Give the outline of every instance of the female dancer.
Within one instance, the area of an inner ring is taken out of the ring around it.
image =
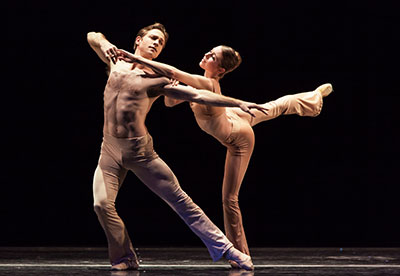
[[[224,218],[224,224],[226,235],[236,248],[248,255],[250,254],[245,235],[238,200],[239,190],[246,171],[254,148],[255,138],[252,127],[258,123],[272,119],[282,115],[296,114],[302,116],[318,116],[322,108],[322,98],[329,95],[332,91],[332,87],[329,83],[320,86],[314,91],[285,96],[273,101],[260,105],[267,109],[267,114],[257,110],[253,112],[255,117],[248,114],[237,108],[207,106],[191,102],[190,105],[200,128],[221,142],[227,149],[224,176],[222,188],[222,195]],[[136,62],[149,67],[157,73],[199,89],[206,89],[221,95],[219,80],[226,74],[232,71],[240,65],[241,58],[238,52],[227,46],[218,46],[205,54],[199,65],[204,71],[204,76],[187,73],[169,65],[145,59],[122,50],[118,50],[120,58],[130,62]],[[166,106],[173,106],[183,101],[165,97]],[[231,265],[235,267],[235,263],[230,261]]]

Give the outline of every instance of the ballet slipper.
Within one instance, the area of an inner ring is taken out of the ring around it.
[[[228,261],[232,268],[236,269],[240,268],[237,262],[230,260]]]
[[[316,90],[318,92],[323,96],[321,97],[325,97],[328,96],[332,91],[333,93],[333,89],[331,84],[329,83],[325,83],[327,84],[324,84],[318,87]]]
[[[111,270],[116,271],[134,270],[137,270],[139,267],[139,263],[135,260],[125,260],[120,263],[113,265],[112,264]]]
[[[241,252],[232,246],[232,247],[227,250],[225,254],[225,258],[230,261],[236,262],[238,266],[238,268],[241,268],[250,271],[250,270],[254,270],[254,267],[252,262],[251,257]]]

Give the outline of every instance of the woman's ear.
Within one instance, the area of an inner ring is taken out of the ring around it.
[[[226,68],[219,67],[218,70],[219,75],[220,75],[224,74],[226,70],[224,69]]]

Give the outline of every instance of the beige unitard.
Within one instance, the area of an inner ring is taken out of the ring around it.
[[[243,226],[242,217],[238,201],[239,190],[249,163],[254,148],[255,138],[252,126],[264,121],[270,120],[282,115],[296,114],[302,116],[317,116],[320,112],[322,108],[322,96],[318,91],[313,91],[284,96],[274,101],[265,103],[263,106],[268,108],[268,115],[259,111],[255,111],[256,117],[254,118],[237,108],[211,108],[192,103],[191,106],[198,124],[202,130],[214,137],[227,147],[224,176],[222,190],[222,195],[224,218],[224,224],[226,235],[236,248],[246,254],[250,255]]]

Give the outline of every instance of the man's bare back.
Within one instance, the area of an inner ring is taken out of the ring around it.
[[[120,138],[127,138],[143,136],[147,134],[147,129],[145,125],[146,116],[155,100],[161,95],[155,90],[169,83],[169,79],[162,77],[152,78],[148,77],[148,73],[136,66],[133,69],[131,63],[127,63],[119,59],[111,68],[110,75],[104,91],[104,133]]]

